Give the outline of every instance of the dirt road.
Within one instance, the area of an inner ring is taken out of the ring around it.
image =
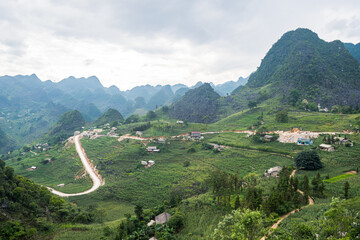
[[[273,224],[266,235],[261,238],[261,240],[265,240],[267,236],[268,236],[272,233],[274,229],[276,229],[281,222],[286,218],[292,214],[293,214],[303,208],[312,205],[314,205],[314,203],[313,199],[309,196],[308,198],[309,204],[301,208],[297,209],[296,209],[282,216],[277,222]],[[293,171],[290,176],[290,177],[294,177],[296,170],[293,170]],[[304,194],[301,190],[297,190],[300,194],[304,195]]]
[[[80,140],[80,136],[78,135],[74,137],[76,150],[86,171],[90,176],[93,182],[93,186],[89,189],[83,192],[70,194],[61,192],[56,190],[49,187],[47,187],[52,193],[62,197],[78,196],[88,194],[98,189],[103,183],[101,176],[97,171],[95,167],[90,161],[87,157],[85,152],[81,145]]]

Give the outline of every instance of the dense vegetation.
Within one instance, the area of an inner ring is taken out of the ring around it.
[[[208,83],[206,83],[201,86],[195,89],[190,90],[178,101],[171,106],[169,110],[169,113],[171,117],[176,119],[185,120],[192,122],[208,123],[213,122],[217,118],[218,110],[219,105],[218,100],[220,97]]]
[[[64,140],[73,135],[75,130],[81,130],[81,128],[85,126],[86,122],[83,118],[80,112],[76,110],[74,110],[63,114],[58,121],[50,130],[47,137],[46,137],[49,141],[51,145],[52,145],[60,141]]]
[[[52,235],[58,223],[74,222],[81,223],[89,223],[100,220],[98,216],[102,216],[93,206],[86,211],[84,211],[78,208],[58,197],[54,196],[48,191],[46,187],[40,186],[26,178],[15,174],[13,167],[5,166],[5,162],[0,159],[0,226],[0,239],[40,239],[47,235]]]
[[[123,122],[124,120],[123,116],[121,114],[118,110],[111,108],[109,109],[97,119],[94,122],[95,125],[102,125],[107,123],[111,123],[116,121],[119,122]]]
[[[349,52],[340,41],[336,41],[328,43],[318,38],[317,34],[307,29],[298,29],[286,33],[274,44],[265,57],[257,71],[250,76],[248,83],[245,87],[237,92],[242,96],[246,96],[245,92],[252,88],[264,87],[268,85],[270,95],[280,94],[286,97],[282,102],[287,102],[291,91],[296,89],[301,92],[300,101],[305,99],[309,102],[320,103],[321,106],[330,108],[334,105],[350,105],[355,107],[359,104],[357,100],[360,96],[360,72],[359,63]]]
[[[355,58],[360,62],[360,43],[356,44],[357,45],[350,43],[344,43],[344,45],[353,56]]]

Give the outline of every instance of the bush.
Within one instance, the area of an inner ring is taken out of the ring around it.
[[[168,222],[168,226],[178,232],[184,225],[184,214],[180,212],[176,212],[174,216],[173,214],[172,218],[171,216]]]
[[[305,151],[301,152],[296,156],[295,160],[295,164],[297,168],[301,168],[307,170],[315,170],[319,169],[323,167],[323,165],[317,152],[312,150],[308,151]]]
[[[276,114],[276,121],[279,123],[287,123],[288,121],[288,111],[285,109],[280,111]]]

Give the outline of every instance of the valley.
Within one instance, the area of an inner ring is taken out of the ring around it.
[[[121,92],[116,86],[104,87],[97,77],[82,78],[68,77],[59,82],[41,81],[36,75],[0,76],[0,152],[0,221],[8,227],[0,229],[0,239],[76,239],[127,240],[270,239],[357,239],[360,235],[360,222],[358,216],[360,209],[360,101],[360,71],[356,45],[344,44],[340,41],[326,42],[309,29],[300,28],[284,34],[270,49],[255,72],[248,77],[218,85],[200,82],[190,87],[183,84],[163,85],[145,85]]]

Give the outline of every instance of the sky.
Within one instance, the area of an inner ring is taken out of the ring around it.
[[[299,28],[308,28],[317,33],[319,37],[327,41],[338,40],[355,43],[360,42],[360,0],[337,1],[333,0],[319,0],[315,1],[305,0],[251,0],[133,0],[129,1],[117,0],[82,0],[70,1],[60,0],[17,0],[7,1],[0,0],[0,75],[36,74],[41,80],[59,81],[70,76],[80,77],[97,76],[104,86],[116,85],[121,91],[140,85],[174,84],[179,83],[194,85],[197,81],[210,82],[217,84],[247,76],[257,69],[269,49],[285,32]]]

